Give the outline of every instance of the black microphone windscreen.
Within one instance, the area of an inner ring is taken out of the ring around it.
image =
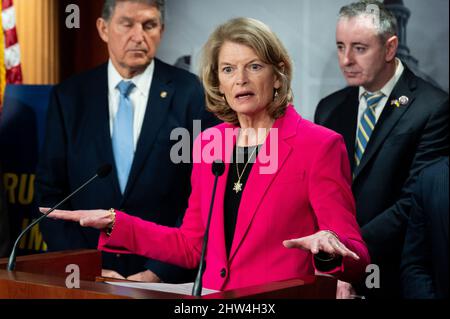
[[[223,174],[225,170],[225,164],[220,160],[215,160],[212,166],[212,172],[215,176],[219,176],[223,175]]]
[[[106,177],[110,173],[112,169],[112,165],[110,164],[103,164],[105,165],[100,166],[97,171],[97,175],[99,178],[103,178]]]

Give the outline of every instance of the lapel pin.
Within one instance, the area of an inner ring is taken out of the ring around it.
[[[396,99],[391,101],[391,106],[395,106],[394,105],[398,108],[400,107],[400,104],[399,100]]]
[[[162,91],[160,94],[160,97],[164,99],[165,98],[169,95],[168,94],[166,91]]]
[[[401,96],[399,99],[400,104],[403,105],[403,106],[408,104],[409,102],[409,98],[406,96]]]

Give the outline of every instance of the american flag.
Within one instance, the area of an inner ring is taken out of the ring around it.
[[[5,88],[7,84],[22,84],[22,74],[20,60],[20,52],[16,28],[16,21],[13,0],[2,0],[0,23],[2,27],[0,34],[0,113]]]

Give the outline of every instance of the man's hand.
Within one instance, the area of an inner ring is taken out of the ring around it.
[[[105,278],[107,278],[122,279],[124,280],[127,279],[115,271],[107,269],[102,269],[101,276]]]
[[[337,284],[336,299],[355,299],[356,295],[356,293],[354,289],[351,284],[343,281],[338,280]]]
[[[147,270],[127,277],[127,280],[143,282],[150,282],[157,283],[161,282],[160,278],[150,270]]]

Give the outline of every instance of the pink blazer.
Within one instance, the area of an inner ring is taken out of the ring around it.
[[[211,155],[211,145],[207,139],[222,133],[219,139],[219,151],[212,155],[212,159],[221,158],[226,164],[225,172],[219,179],[211,223],[203,283],[205,288],[224,290],[302,277],[315,274],[312,253],[298,249],[287,249],[282,244],[283,240],[304,237],[321,230],[330,230],[336,233],[345,245],[359,255],[359,261],[344,257],[341,267],[330,272],[344,280],[357,282],[363,278],[369,259],[368,251],[362,239],[355,215],[355,206],[351,188],[351,174],[345,146],[341,135],[303,119],[290,105],[285,115],[274,123],[278,137],[272,130],[261,150],[249,176],[242,197],[233,241],[229,258],[226,253],[224,230],[224,199],[226,183],[235,140],[226,143],[224,139],[226,129],[236,128],[229,124],[222,124],[201,134],[194,144],[194,165],[191,179],[192,191],[182,226],[178,228],[165,227],[117,212],[115,227],[110,237],[102,234],[99,240],[99,249],[116,253],[133,253],[188,268],[195,268],[199,263],[203,237],[209,208],[214,180],[211,170],[211,161],[205,160],[195,163],[201,152]],[[262,157],[271,149],[271,144],[277,145],[276,168],[272,173],[261,173],[269,167]]]

